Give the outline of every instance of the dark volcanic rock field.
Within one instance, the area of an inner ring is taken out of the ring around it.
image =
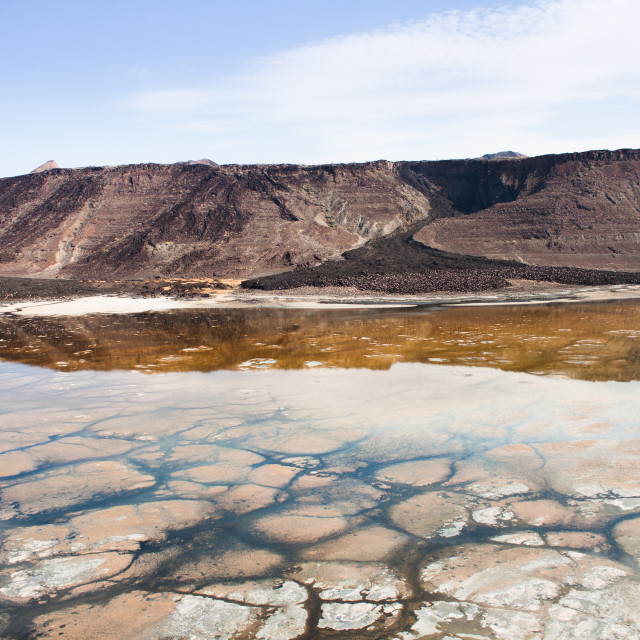
[[[509,285],[509,281],[516,279],[589,286],[623,284],[640,284],[640,271],[625,272],[583,268],[528,265],[513,261],[495,260],[474,256],[444,252],[421,244],[408,233],[375,241],[362,248],[345,253],[342,261],[332,261],[314,268],[300,268],[280,274],[244,281],[242,287],[249,289],[278,290],[304,286],[325,287],[354,287],[358,289],[397,294],[414,294],[428,292],[459,291],[479,291],[504,288]]]

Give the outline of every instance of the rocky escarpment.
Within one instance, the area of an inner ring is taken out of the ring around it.
[[[434,177],[433,169],[422,164],[417,167],[439,182],[456,201],[460,211],[471,215],[434,223],[421,229],[414,237],[425,245],[443,250],[500,259],[515,260],[526,264],[603,269],[617,271],[640,271],[640,154],[636,151],[594,152],[525,159],[507,163],[510,170],[495,174],[490,163],[485,172],[477,164],[467,168],[457,165],[458,177],[438,166],[438,175]]]
[[[219,166],[211,161],[51,170],[0,180],[0,274],[38,277],[89,278],[209,277],[214,276],[248,278],[297,271],[286,278],[299,284],[315,281],[319,272],[330,272],[332,278],[394,273],[420,273],[461,269],[501,269],[500,282],[518,265],[537,268],[518,272],[538,277],[543,267],[572,279],[558,268],[579,268],[592,271],[640,272],[640,150],[619,150],[556,155],[428,162],[375,162],[360,164],[309,166],[285,165]]]
[[[432,206],[428,196],[404,183],[393,163],[381,162],[366,164],[310,167],[288,166],[215,166],[209,163],[191,163],[57,170],[0,180],[0,274],[74,277],[145,277],[157,274],[183,276],[206,275],[246,276],[287,270],[299,264],[317,264],[418,220],[428,220]]]

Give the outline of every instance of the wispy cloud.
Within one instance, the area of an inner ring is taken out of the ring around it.
[[[209,137],[212,149],[234,149],[238,157],[220,160],[320,162],[358,160],[386,157],[391,159],[467,156],[509,147],[530,153],[574,149],[628,140],[624,146],[640,146],[640,136],[634,122],[612,117],[611,106],[619,98],[640,106],[640,39],[636,36],[640,17],[640,3],[635,0],[548,0],[510,8],[449,13],[385,30],[336,38],[258,59],[241,74],[198,87],[140,92],[127,98],[126,105],[142,119]],[[563,122],[570,123],[572,105],[579,111],[581,104],[601,105],[584,130],[564,133]]]

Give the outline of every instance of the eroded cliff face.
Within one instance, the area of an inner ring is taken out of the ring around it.
[[[457,202],[459,210],[469,215],[438,221],[424,227],[415,235],[415,239],[437,249],[498,259],[514,260],[528,264],[593,268],[618,271],[640,271],[640,155],[638,151],[618,151],[548,156],[500,163],[500,171],[493,171],[492,163],[488,163],[485,175],[480,174],[471,179],[468,172],[460,171],[464,176],[457,180],[443,171],[436,177],[430,172],[430,178],[438,180]]]
[[[455,253],[521,260],[532,264],[580,266],[622,270],[640,270],[640,152],[628,150],[516,159],[394,163],[383,161],[362,164],[313,166],[220,166],[204,163],[156,164],[52,170],[0,180],[0,275],[79,278],[147,278],[154,275],[191,277],[212,275],[247,278],[321,264],[375,240],[377,248],[388,237],[392,251],[399,231],[411,232],[420,243]]]
[[[279,166],[236,166],[216,167],[204,164],[144,165],[54,171],[0,180],[0,273],[7,275],[29,275],[79,277],[143,277],[151,275],[206,275],[245,276],[286,270],[298,264],[316,264],[417,220],[429,218],[430,200],[401,181],[393,163],[315,167]]]

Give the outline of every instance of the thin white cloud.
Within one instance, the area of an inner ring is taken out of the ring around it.
[[[337,38],[258,59],[243,73],[208,86],[140,92],[125,102],[140,118],[210,137],[211,148],[240,148],[245,157],[219,160],[322,162],[332,160],[362,160],[381,157],[393,159],[462,156],[511,147],[530,153],[562,150],[558,144],[570,145],[566,150],[621,140],[622,133],[607,111],[607,98],[640,101],[640,40],[636,35],[640,17],[640,1],[628,0],[548,0],[510,8],[449,13],[386,30]],[[600,101],[603,117],[586,130],[567,138],[562,131],[562,119],[553,116],[565,105]],[[640,146],[638,132],[627,122],[629,141],[622,146]]]
[[[201,108],[206,108],[211,105],[212,93],[206,90],[182,90],[169,89],[165,90],[155,90],[142,92],[130,97],[127,101],[127,105],[131,108],[150,117],[180,116],[194,112]]]

